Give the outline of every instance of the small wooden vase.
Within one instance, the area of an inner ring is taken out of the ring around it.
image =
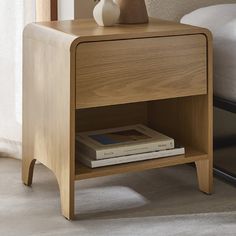
[[[144,0],[115,0],[115,2],[119,5],[120,9],[120,12],[119,23],[124,24],[133,24],[144,23],[148,23],[148,15],[146,5]]]

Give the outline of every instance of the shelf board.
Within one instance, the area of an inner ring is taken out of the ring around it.
[[[96,168],[93,169],[85,166],[85,165],[77,161],[76,160],[75,171],[75,180],[79,180],[98,177],[104,176],[124,173],[129,172],[143,171],[145,170],[176,165],[188,163],[190,163],[198,160],[207,159],[207,154],[204,153],[192,148],[186,148],[186,153],[185,155],[181,155],[150,160],[134,162],[130,163],[116,165]]]

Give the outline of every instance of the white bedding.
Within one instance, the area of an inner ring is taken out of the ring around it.
[[[222,5],[217,5],[199,9],[191,13],[184,16],[181,20],[182,23],[198,26],[202,27],[207,28],[212,32],[214,41],[214,91],[215,95],[226,99],[232,101],[236,102],[236,4],[226,4]]]

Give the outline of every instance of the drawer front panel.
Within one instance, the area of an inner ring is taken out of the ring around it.
[[[78,45],[76,53],[76,108],[84,108],[120,104],[169,98],[202,94],[207,94],[207,45],[205,35],[194,35],[167,37],[150,38],[126,40],[96,42],[82,43]]]

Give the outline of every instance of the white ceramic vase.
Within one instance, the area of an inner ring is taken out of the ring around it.
[[[120,9],[118,5],[112,0],[100,0],[100,1],[95,7],[93,11],[93,14],[94,18],[98,25],[103,26],[111,26],[117,23],[120,15]]]

